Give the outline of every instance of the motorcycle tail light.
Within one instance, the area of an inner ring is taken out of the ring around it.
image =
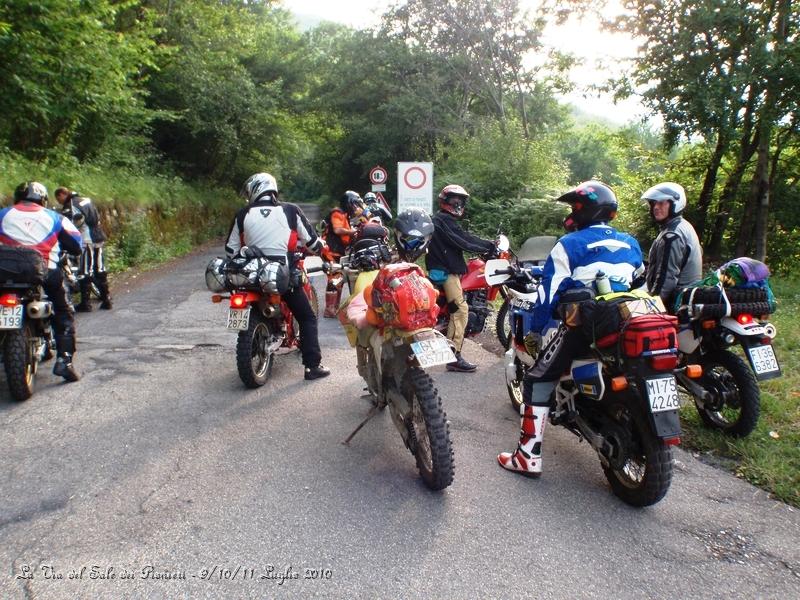
[[[753,322],[753,317],[749,314],[744,313],[737,316],[736,319],[741,325],[745,325],[749,324]]]
[[[664,443],[668,446],[675,446],[679,445],[681,441],[679,436],[673,436],[675,437],[664,438]]]
[[[665,354],[651,357],[650,362],[653,369],[660,371],[665,371],[672,370],[678,365],[678,359],[676,355],[672,354]]]
[[[246,306],[247,300],[247,295],[238,293],[236,294],[232,294],[230,298],[230,306],[233,308],[242,308]]]
[[[10,307],[16,306],[19,304],[19,300],[16,294],[5,294],[0,297],[0,305]]]
[[[685,373],[687,377],[694,379],[698,378],[702,376],[702,366],[697,364],[688,364],[685,369]]]
[[[628,385],[628,382],[625,376],[618,376],[611,379],[611,387],[613,391],[618,392],[627,389]]]

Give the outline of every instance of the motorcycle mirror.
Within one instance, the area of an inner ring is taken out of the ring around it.
[[[318,256],[310,256],[305,258],[303,262],[304,268],[307,274],[312,276],[317,275],[323,274],[322,268],[323,266],[323,259]]]
[[[508,237],[502,234],[500,234],[497,239],[497,248],[500,252],[504,252],[508,251],[510,247],[510,243]]]
[[[508,260],[504,259],[493,259],[486,262],[484,269],[485,278],[487,285],[492,286],[499,285],[509,279],[510,275],[509,270],[510,264]]]

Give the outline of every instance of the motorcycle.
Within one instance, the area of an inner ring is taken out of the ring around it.
[[[468,306],[468,320],[464,335],[465,338],[473,337],[483,332],[486,326],[486,322],[492,311],[492,304],[500,294],[504,300],[508,297],[504,285],[491,286],[486,283],[484,271],[488,256],[484,255],[479,257],[472,257],[467,264],[467,272],[461,276],[461,285],[464,298]],[[435,328],[446,335],[450,319],[449,308],[444,294],[440,293],[438,301],[440,308],[439,316]],[[498,237],[496,244],[499,255],[504,258],[509,257],[509,239],[501,233]]]
[[[206,271],[206,282],[210,291],[215,292],[210,300],[215,303],[221,303],[224,299],[230,300],[226,328],[238,332],[236,348],[236,359],[238,374],[247,388],[256,388],[264,385],[270,377],[276,355],[288,353],[299,348],[299,325],[281,296],[293,284],[301,284],[317,317],[319,306],[316,291],[307,276],[323,271],[323,260],[318,257],[303,257],[302,253],[294,255],[295,273],[299,273],[300,281],[289,281],[293,276],[288,266],[268,259],[255,249],[243,247],[237,256],[229,260],[219,258],[211,260]],[[229,295],[222,295],[221,291],[227,291]]]
[[[35,378],[39,363],[51,359],[55,354],[55,342],[50,320],[53,313],[52,303],[46,299],[41,283],[45,270],[40,271],[41,280],[36,281],[31,277],[15,277],[14,268],[8,269],[5,255],[0,270],[3,282],[0,286],[0,346],[4,369],[11,396],[15,400],[20,402],[29,399],[34,391]],[[24,254],[23,249],[4,247],[2,252]],[[29,251],[34,253],[33,260],[41,260],[36,251]],[[16,275],[24,275],[24,268],[17,271]]]
[[[534,236],[527,239],[516,253],[509,251],[510,256],[516,257],[516,263],[524,269],[532,267],[537,267],[540,274],[545,261],[558,239],[556,236]],[[511,284],[507,283],[506,286],[504,299],[497,313],[495,327],[498,339],[503,347],[508,349],[511,338],[511,321],[509,313],[511,306],[511,302],[514,297],[507,288]],[[519,284],[526,286],[531,283],[527,278]],[[528,293],[523,288],[517,292]]]
[[[715,286],[694,288],[675,313],[679,320],[679,346],[683,361],[697,363],[703,367],[703,376],[695,381],[678,374],[678,384],[692,399],[704,425],[735,437],[745,437],[755,429],[760,413],[760,391],[757,382],[782,376],[781,369],[771,343],[777,332],[775,326],[765,319],[774,307],[769,302],[766,290],[759,288],[724,288]],[[740,346],[748,362],[731,349]]]
[[[354,292],[339,310],[339,318],[357,355],[359,375],[365,380],[373,405],[365,419],[344,442],[347,446],[357,432],[376,414],[388,406],[392,421],[415,460],[420,476],[427,487],[433,490],[442,490],[452,483],[454,475],[454,461],[448,421],[438,392],[426,369],[456,360],[451,343],[432,326],[436,309],[435,292],[417,265],[409,263],[382,264],[390,258],[389,248],[372,240],[363,240],[355,243],[347,264],[350,273],[358,273],[354,286]],[[414,311],[407,306],[423,306],[429,318],[404,322]],[[374,309],[369,306],[364,291],[370,294]],[[368,322],[370,310],[373,321]]]
[[[665,314],[629,316],[621,328],[595,340],[585,356],[575,357],[568,372],[560,378],[553,394],[549,418],[551,424],[563,427],[591,445],[597,453],[613,494],[629,505],[640,507],[656,504],[667,494],[672,478],[672,446],[680,443],[679,400],[676,374],[692,379],[700,376],[702,369],[694,364],[678,365],[676,317]],[[590,302],[599,310],[619,310],[618,305],[590,298],[595,294],[586,288],[564,292],[560,299],[561,316],[564,322],[576,327],[582,323],[574,320],[584,303]],[[487,282],[494,284],[505,282],[514,272],[507,261],[489,261],[486,266]],[[557,327],[548,333],[555,336]],[[541,348],[549,341],[545,336]]]
[[[73,296],[80,293],[79,277],[80,267],[80,257],[64,253],[60,255],[59,263],[59,267],[62,271],[65,284],[69,295]],[[94,280],[92,278],[89,290],[92,296],[97,299],[101,299],[101,294],[99,289]]]

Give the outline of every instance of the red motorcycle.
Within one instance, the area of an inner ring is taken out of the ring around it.
[[[492,312],[491,305],[499,295],[503,297],[505,306],[508,295],[504,285],[488,285],[485,278],[485,265],[490,256],[482,255],[483,256],[470,258],[467,264],[467,272],[461,278],[461,284],[464,298],[468,305],[468,320],[465,332],[465,337],[474,337],[485,329],[487,319]],[[440,293],[438,301],[440,308],[439,315],[435,329],[446,334],[449,325],[450,317],[447,301],[443,293]],[[509,250],[510,246],[508,238],[504,235],[500,235],[496,243],[499,258],[509,259],[510,254]]]
[[[211,292],[228,291],[228,295],[216,293],[212,296],[212,302],[219,303],[224,299],[229,299],[227,329],[238,331],[236,359],[239,376],[247,388],[256,388],[264,385],[270,376],[275,356],[296,350],[299,346],[299,325],[281,296],[292,284],[292,270],[286,265],[268,259],[254,249],[244,248],[232,259],[215,258],[209,264],[206,271],[206,283]],[[323,272],[322,259],[318,257],[305,257],[300,254],[294,258],[294,272],[300,274],[302,287],[316,316],[318,312],[317,293],[306,275]]]

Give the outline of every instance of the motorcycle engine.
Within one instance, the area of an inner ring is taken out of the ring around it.
[[[490,313],[487,302],[487,295],[485,289],[465,293],[464,296],[469,308],[467,326],[465,332],[465,336],[474,335],[480,333],[484,330],[487,317]]]

